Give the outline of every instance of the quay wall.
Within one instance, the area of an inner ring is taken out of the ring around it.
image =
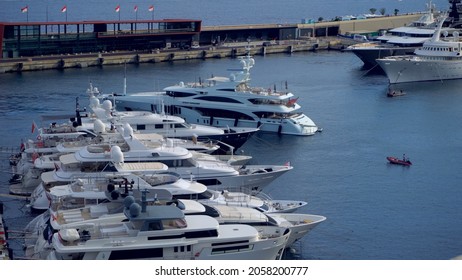
[[[249,49],[251,55],[263,55],[277,53],[286,53],[334,49],[341,49],[345,46],[343,41],[335,37],[329,38],[303,40],[279,41],[275,45],[263,46],[262,42],[255,43],[248,45],[248,43],[235,43],[225,44],[219,47],[203,47],[199,49],[181,50],[157,50],[150,52],[141,52],[137,51],[87,54],[76,54],[23,58],[3,60],[0,64],[0,73],[47,70],[72,68],[101,67],[105,65],[109,65],[147,63],[156,63],[181,60],[233,57],[245,55]]]
[[[280,30],[286,30],[290,29],[293,34],[299,33],[293,40],[281,40],[269,42],[265,41],[253,41],[249,43],[245,41],[223,43],[217,46],[204,46],[195,49],[183,50],[171,48],[142,51],[125,51],[94,53],[86,53],[28,57],[5,59],[0,59],[0,73],[73,68],[98,67],[106,65],[114,65],[128,63],[156,63],[180,60],[232,57],[245,55],[249,47],[251,55],[263,55],[275,53],[285,53],[322,50],[341,50],[355,41],[340,39],[336,35],[331,35],[329,30],[335,29],[340,34],[370,31],[371,32],[405,25],[420,17],[420,13],[411,15],[389,16],[363,20],[321,22],[305,24],[282,25]],[[250,29],[265,28],[264,25],[245,25],[241,26],[226,26],[204,27],[202,31],[203,33],[233,29],[246,34]],[[304,37],[300,34],[310,34]]]

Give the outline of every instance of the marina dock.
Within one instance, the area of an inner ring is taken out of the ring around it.
[[[420,13],[407,15],[388,16],[359,20],[318,22],[295,24],[271,24],[201,27],[200,20],[168,20],[121,22],[117,21],[99,22],[57,22],[35,23],[0,23],[0,33],[3,46],[0,62],[0,73],[88,67],[123,64],[155,63],[179,60],[220,58],[241,56],[249,52],[253,55],[265,55],[275,53],[287,53],[322,50],[342,50],[355,41],[341,39],[338,34],[373,34],[391,28],[404,25],[418,18]]]

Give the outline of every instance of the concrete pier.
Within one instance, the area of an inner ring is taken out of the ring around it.
[[[340,39],[337,34],[351,33],[368,31],[372,32],[405,25],[421,16],[419,13],[410,15],[390,16],[361,20],[321,22],[306,24],[287,24],[283,25],[277,24],[229,26],[204,27],[194,39],[200,43],[201,47],[185,49],[169,47],[152,49],[147,47],[142,50],[120,51],[85,53],[72,53],[68,54],[7,58],[0,59],[0,74],[15,72],[73,68],[100,67],[107,65],[147,63],[156,63],[181,60],[233,57],[245,55],[249,48],[252,55],[267,55],[275,53],[289,53],[306,51],[329,50],[342,50],[347,46],[356,42]],[[233,36],[233,40],[210,44],[217,38],[224,38]],[[276,36],[277,40],[266,40],[272,35]],[[257,39],[259,35],[265,39]],[[248,35],[252,38],[243,38]]]
[[[265,55],[277,53],[288,53],[306,51],[324,50],[333,49],[341,49],[346,43],[336,37],[304,40],[280,41],[270,46],[263,46],[263,42],[251,43],[243,43],[225,44],[219,47],[213,46],[187,50],[178,50],[174,49],[164,50],[119,52],[103,53],[76,54],[36,57],[10,59],[6,59],[0,62],[0,73],[47,70],[56,69],[98,67],[109,65],[147,63],[156,63],[182,60],[233,57],[245,55],[249,49],[251,55]]]

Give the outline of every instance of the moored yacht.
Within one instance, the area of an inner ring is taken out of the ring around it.
[[[230,145],[233,150],[237,150],[254,134],[260,129],[256,127],[234,127],[228,126],[220,127],[215,127],[210,125],[194,124],[189,123],[185,119],[178,116],[168,115],[164,113],[164,105],[160,106],[159,111],[149,110],[151,111],[135,111],[131,108],[130,111],[124,111],[116,110],[111,103],[117,101],[107,99],[109,97],[99,96],[102,98],[107,98],[101,104],[94,91],[92,85],[90,85],[90,107],[94,115],[100,120],[109,124],[130,124],[136,133],[156,133],[169,138],[175,138],[195,140],[204,142],[217,141],[221,146],[221,153],[228,153]]]
[[[291,230],[280,227],[267,227],[264,232],[260,232],[253,226],[242,224],[219,224],[217,220],[209,216],[203,215],[185,215],[179,208],[172,206],[148,206],[144,203],[139,204],[132,201],[127,197],[125,201],[124,218],[117,214],[98,219],[91,223],[82,224],[77,227],[62,228],[51,237],[53,249],[46,259],[66,260],[77,259],[106,259],[165,259],[230,260],[269,260],[280,259]]]
[[[440,32],[445,18],[441,18],[438,25],[438,31],[434,33],[433,37],[424,43],[422,47],[416,49],[414,55],[395,56],[391,56],[376,60],[387,76],[390,84],[427,81],[437,81],[462,78],[462,49],[460,37],[458,32],[454,31],[452,36],[444,32]]]
[[[258,128],[262,131],[275,133],[306,136],[315,134],[318,130],[317,125],[307,116],[301,112],[301,107],[297,102],[298,98],[288,90],[277,90],[273,88],[254,87],[250,86],[250,70],[255,64],[254,60],[249,54],[239,58],[242,67],[235,71],[228,77],[212,77],[206,80],[192,83],[183,83],[165,88],[163,92],[147,92],[128,95],[115,95],[107,98],[114,98],[117,108],[125,110],[162,111],[165,103],[166,114],[180,116],[190,123],[203,124],[219,127],[251,127]]]
[[[435,15],[438,15],[434,5],[431,2],[427,4],[427,11],[416,20],[405,26],[400,26],[389,30],[379,36],[373,41],[355,44],[348,47],[344,50],[353,52],[356,56],[362,60],[365,68],[371,69],[377,66],[376,59],[388,56],[412,54],[416,48],[422,46],[425,41],[431,38],[435,31],[436,27]]]

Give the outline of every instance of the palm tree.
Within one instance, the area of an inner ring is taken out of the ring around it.
[[[376,8],[370,8],[370,10],[371,14],[375,14],[377,10]]]
[[[385,8],[381,8],[380,10],[380,14],[383,15],[385,15],[386,9]]]
[[[398,9],[394,9],[394,15],[396,16],[399,12],[399,10]]]

